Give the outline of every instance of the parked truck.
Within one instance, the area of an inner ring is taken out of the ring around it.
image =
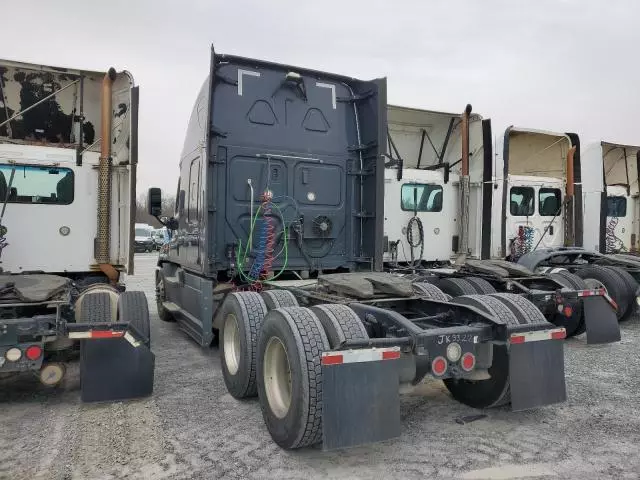
[[[173,232],[156,268],[157,306],[161,320],[173,321],[205,348],[218,337],[223,378],[230,394],[237,399],[258,396],[267,429],[276,443],[287,450],[321,442],[327,450],[391,438],[400,434],[399,390],[418,384],[427,376],[442,380],[455,399],[479,409],[508,404],[515,410],[534,408],[566,400],[563,352],[564,329],[553,327],[527,299],[509,294],[463,296],[451,301],[435,286],[427,294],[415,295],[412,280],[383,271],[385,149],[387,141],[386,79],[366,81],[328,73],[212,52],[210,74],[199,92],[189,123],[181,159],[175,217],[164,222]],[[161,191],[150,188],[148,205],[152,216],[161,216]]]
[[[590,144],[583,148],[576,142],[573,158],[573,167],[569,161],[565,170],[557,173],[558,179],[569,187],[574,186],[573,202],[562,201],[562,208],[555,218],[569,231],[575,224],[575,235],[565,235],[564,245],[559,242],[524,251],[524,255],[515,255],[519,264],[531,270],[565,275],[569,272],[580,277],[586,285],[605,290],[616,303],[616,315],[619,320],[630,319],[637,310],[640,293],[640,260],[633,251],[633,244],[636,239],[635,229],[637,225],[634,209],[637,186],[637,147],[606,142]]]
[[[584,280],[563,268],[545,275],[506,261],[496,245],[516,243],[519,229],[530,228],[538,232],[530,241],[546,245],[555,242],[553,234],[546,242],[544,234],[562,231],[564,218],[560,208],[565,188],[562,180],[507,174],[506,187],[501,175],[496,178],[494,165],[503,159],[501,155],[494,159],[490,120],[472,112],[469,106],[463,114],[428,111],[395,106],[388,106],[389,127],[385,181],[385,269],[413,276],[417,293],[424,291],[424,283],[435,285],[448,295],[455,297],[468,294],[517,293],[532,301],[548,321],[565,328],[568,337],[587,332],[587,343],[608,343],[620,340],[614,300],[601,288],[589,288]],[[526,160],[523,155],[551,158],[562,157],[562,151],[551,151],[563,142],[569,144],[569,138],[539,132],[515,135],[510,128],[506,133],[515,136],[506,141],[505,149],[513,164]],[[531,210],[520,222],[517,208],[510,217],[502,204],[504,190],[521,202],[526,194]],[[466,196],[462,187],[465,170],[468,185]]]
[[[148,305],[144,292],[124,291],[124,273],[133,274],[133,245],[137,156],[138,89],[127,71],[99,72],[1,60],[0,65],[0,201],[0,375],[35,371],[44,385],[56,386],[64,379],[66,363],[80,355],[81,398],[85,401],[117,400],[149,395],[153,389],[154,357],[150,349]]]

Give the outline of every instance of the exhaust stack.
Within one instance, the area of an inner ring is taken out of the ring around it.
[[[564,205],[565,231],[565,246],[575,246],[575,187],[574,164],[574,157],[576,150],[576,146],[573,146],[568,150],[566,164],[566,192]]]
[[[462,152],[461,165],[461,176],[460,180],[461,196],[460,214],[461,219],[459,235],[460,235],[458,257],[455,263],[460,264],[464,263],[469,252],[469,205],[470,189],[469,166],[469,152],[470,148],[469,129],[469,119],[473,107],[468,103],[461,117]]]
[[[111,161],[112,123],[112,87],[116,77],[116,72],[114,68],[110,68],[103,78],[102,87],[101,118],[101,150],[99,163],[97,229],[96,260],[103,272],[113,281],[117,280],[118,274],[110,262],[110,229],[111,189]]]

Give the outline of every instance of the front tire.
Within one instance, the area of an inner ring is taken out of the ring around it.
[[[156,290],[156,306],[158,315],[160,319],[165,322],[175,322],[175,317],[165,308],[163,304],[166,300],[166,290],[164,277],[162,273],[157,273]]]
[[[319,319],[312,310],[300,307],[288,307],[268,312],[263,322],[258,345],[258,394],[265,424],[274,441],[283,449],[295,449],[319,443],[322,439],[322,382],[321,355],[323,351],[329,350],[329,342]]]

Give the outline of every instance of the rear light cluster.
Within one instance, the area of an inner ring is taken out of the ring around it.
[[[446,373],[449,363],[459,363],[459,364],[463,371],[468,372],[472,371],[475,367],[476,359],[472,352],[467,352],[462,355],[462,347],[457,343],[453,342],[447,346],[446,353],[446,358],[443,356],[439,356],[433,359],[431,366],[431,371],[434,376],[442,376]]]
[[[20,360],[24,355],[28,360],[33,361],[39,359],[42,355],[42,348],[37,345],[31,345],[24,350],[24,352],[19,348],[15,347],[8,349],[5,353],[5,359],[10,362],[16,362]]]

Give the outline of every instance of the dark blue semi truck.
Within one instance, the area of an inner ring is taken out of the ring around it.
[[[384,170],[387,135],[386,114],[386,78],[369,81],[268,62],[212,52],[210,73],[199,94],[190,119],[182,155],[174,217],[163,220],[173,234],[159,259],[156,275],[158,314],[163,321],[172,321],[205,348],[218,339],[224,382],[234,398],[259,397],[266,426],[275,442],[285,449],[298,448],[322,442],[326,450],[388,439],[400,434],[400,391],[422,381],[428,375],[443,381],[454,398],[472,407],[485,408],[508,404],[515,410],[535,408],[566,400],[563,349],[564,329],[553,327],[529,301],[517,295],[503,294],[462,296],[453,300],[433,285],[414,283],[410,278],[382,272]],[[149,211],[156,216],[160,215],[161,191],[149,189]]]

